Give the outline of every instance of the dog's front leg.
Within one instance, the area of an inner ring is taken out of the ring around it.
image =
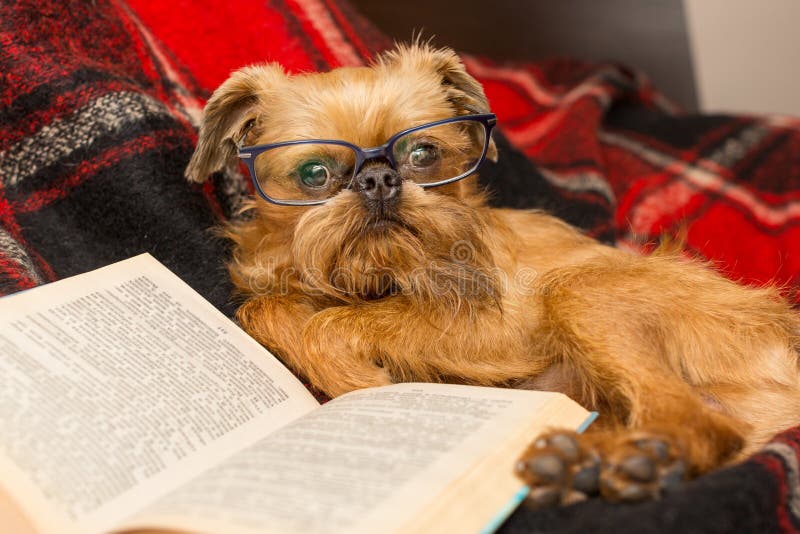
[[[380,345],[387,332],[387,315],[381,311],[377,312],[369,305],[330,307],[315,314],[307,323],[303,329],[302,336],[300,371],[308,377],[312,385],[333,397],[361,388],[389,385],[392,381],[388,371],[382,366]]]
[[[252,297],[237,311],[237,319],[246,331],[263,345],[273,351],[295,372],[307,378],[313,386],[331,396],[336,396],[355,389],[391,384],[389,376],[374,360],[373,344],[368,340],[375,337],[376,332],[370,332],[359,326],[360,311],[355,313],[352,306],[340,306],[321,309],[308,297],[298,294]]]

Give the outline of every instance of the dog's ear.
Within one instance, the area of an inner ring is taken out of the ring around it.
[[[451,48],[436,48],[417,39],[413,44],[399,44],[392,50],[386,52],[378,57],[378,63],[395,66],[403,70],[424,71],[432,71],[437,74],[446,93],[448,101],[461,113],[481,114],[490,112],[490,106],[480,83],[467,72],[465,67],[459,56]],[[490,140],[487,158],[493,161],[497,161],[497,151],[494,141]]]
[[[203,110],[197,146],[185,171],[185,177],[191,181],[202,182],[211,174],[236,164],[236,144],[258,117],[258,103],[270,89],[287,77],[282,68],[276,64],[248,66],[235,72],[214,92]]]

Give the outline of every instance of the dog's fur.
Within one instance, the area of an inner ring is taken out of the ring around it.
[[[474,176],[447,186],[425,190],[412,183],[403,183],[395,220],[380,225],[357,192],[347,189],[322,206],[284,208],[259,200],[252,204],[253,217],[228,229],[236,245],[230,271],[236,285],[248,297],[237,313],[243,328],[331,397],[359,388],[405,381],[441,381],[558,390],[603,415],[593,430],[578,438],[555,433],[531,449],[520,473],[548,503],[575,499],[571,481],[588,458],[602,458],[601,492],[609,498],[630,499],[656,495],[681,468],[654,479],[638,466],[643,455],[659,468],[684,461],[692,476],[750,453],[778,431],[800,421],[799,317],[773,288],[747,288],[719,276],[708,266],[665,250],[643,257],[600,244],[545,213],[488,208]],[[342,139],[364,147],[378,146],[396,132],[425,122],[490,110],[483,92],[452,51],[412,44],[382,55],[372,66],[289,76],[277,65],[251,66],[234,73],[214,94],[206,106],[197,149],[186,172],[195,181],[236,164],[234,143],[244,136],[246,145],[297,139]],[[560,458],[572,471],[551,473],[534,460],[548,455]],[[497,157],[493,144],[488,157]]]

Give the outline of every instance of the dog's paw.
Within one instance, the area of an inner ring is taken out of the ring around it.
[[[526,451],[517,463],[515,472],[531,488],[527,501],[530,506],[538,508],[570,504],[584,500],[588,497],[596,495],[599,491],[599,481],[601,466],[601,457],[594,448],[581,446],[578,434],[564,431],[555,431],[547,434],[537,439]]]
[[[600,477],[600,492],[608,500],[630,502],[658,498],[664,494],[673,490],[679,486],[687,474],[687,465],[678,446],[665,436],[643,432],[636,432],[622,437],[603,455],[603,464]]]
[[[516,472],[531,489],[526,503],[535,508],[540,508],[571,504],[598,495],[612,501],[632,502],[657,498],[678,486],[686,475],[686,464],[679,449],[667,438],[642,432],[619,435],[609,435],[602,440],[565,431],[555,431],[540,437],[526,451],[517,463]]]

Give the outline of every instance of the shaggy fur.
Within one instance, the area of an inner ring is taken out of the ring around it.
[[[660,495],[676,477],[697,475],[750,453],[779,430],[800,422],[800,374],[798,367],[800,320],[774,288],[746,288],[716,274],[710,267],[662,249],[649,256],[634,255],[600,244],[545,213],[488,208],[473,176],[449,186],[426,189],[404,181],[396,220],[379,225],[358,193],[347,189],[322,206],[284,207],[257,200],[251,206],[255,216],[227,230],[236,245],[230,271],[235,284],[247,298],[237,315],[244,328],[318,388],[332,396],[360,388],[405,381],[439,381],[558,390],[603,415],[584,437],[555,432],[534,444],[520,464],[520,475],[533,487],[532,498],[539,505],[569,502],[598,491],[610,499],[633,500]],[[423,123],[489,109],[482,90],[452,52],[416,45],[389,52],[368,68],[344,68],[321,74],[286,75],[277,65],[247,67],[233,74],[213,95],[206,108],[197,149],[187,170],[188,177],[199,182],[211,173],[235,165],[235,143],[244,136],[246,145],[297,139],[342,139],[366,148],[379,145],[396,132]],[[600,473],[585,485],[587,467]]]

